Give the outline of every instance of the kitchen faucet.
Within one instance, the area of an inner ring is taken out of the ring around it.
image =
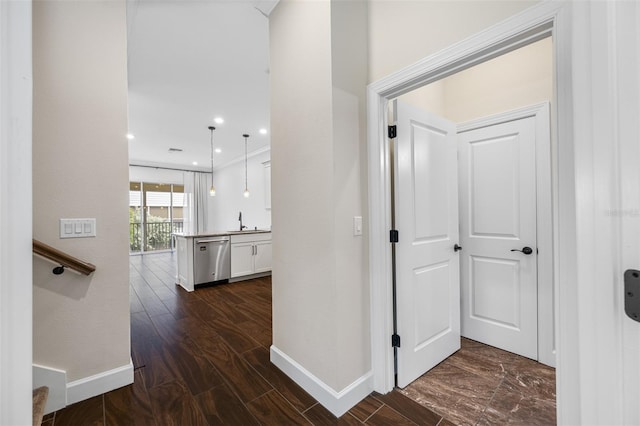
[[[247,228],[247,226],[243,226],[242,221],[242,213],[240,210],[239,215],[239,219],[238,219],[240,223],[240,228],[239,230],[241,231],[246,228]]]

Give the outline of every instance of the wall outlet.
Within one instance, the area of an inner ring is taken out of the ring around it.
[[[85,218],[83,219],[60,219],[60,238],[79,238],[96,237],[96,218]]]

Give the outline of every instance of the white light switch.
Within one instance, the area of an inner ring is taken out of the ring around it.
[[[360,216],[355,216],[353,222],[354,231],[354,236],[357,236],[362,235],[362,217]]]
[[[85,218],[83,219],[60,219],[60,238],[77,238],[96,237],[96,218]]]

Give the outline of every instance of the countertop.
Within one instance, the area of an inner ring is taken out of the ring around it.
[[[270,233],[270,230],[262,230],[254,230],[232,231],[219,231],[199,233],[195,234],[175,233],[171,234],[177,237],[188,238],[214,237],[219,236],[243,235],[248,234],[255,234]]]

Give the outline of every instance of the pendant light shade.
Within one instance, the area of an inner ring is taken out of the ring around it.
[[[245,198],[248,198],[250,195],[248,188],[247,179],[247,140],[250,135],[246,134],[242,134],[245,140],[245,187],[244,192],[243,194]]]
[[[215,187],[213,183],[213,168],[214,158],[213,133],[215,129],[215,127],[213,126],[209,126],[210,134],[211,162],[211,185],[210,189],[209,194],[212,197],[216,195],[216,191]]]

